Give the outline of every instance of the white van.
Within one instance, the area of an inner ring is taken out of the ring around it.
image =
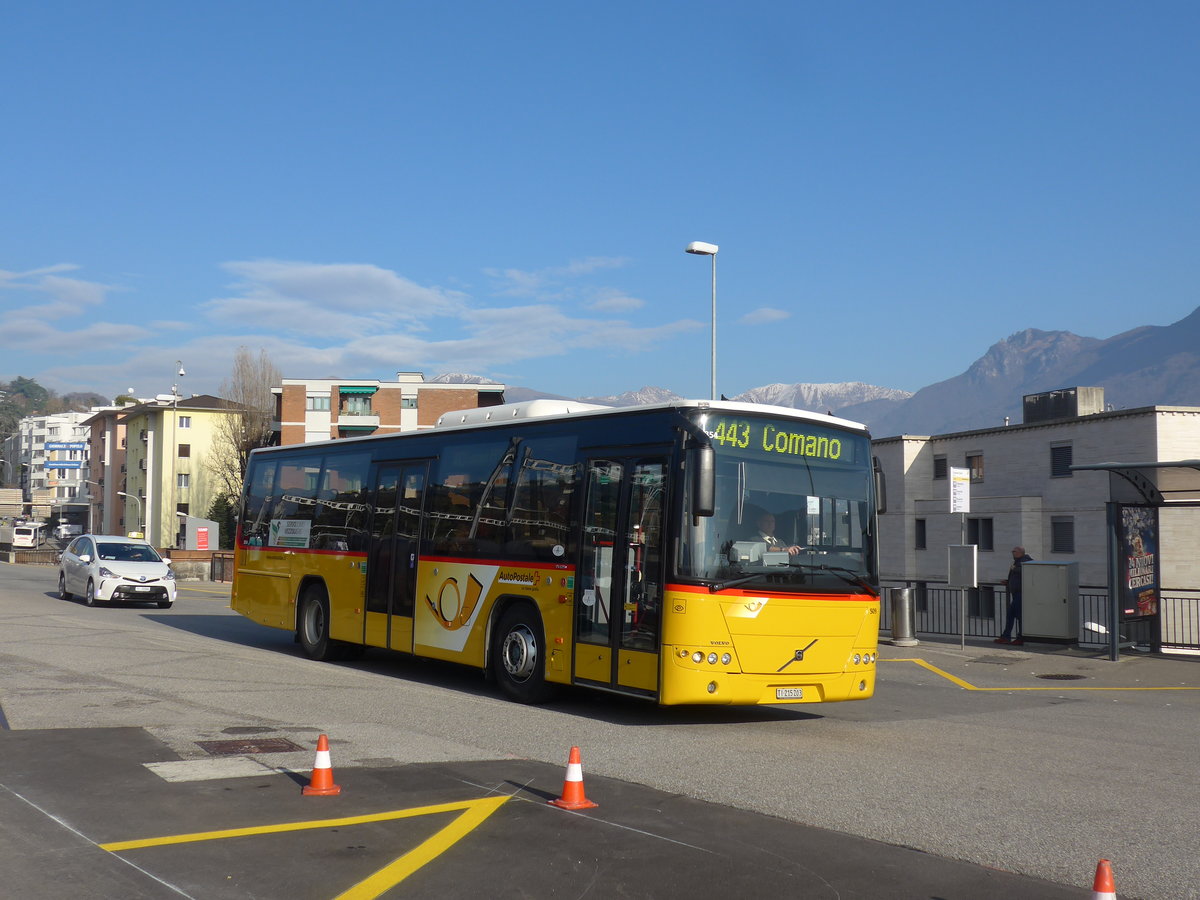
[[[62,540],[83,534],[83,526],[76,524],[70,524],[65,522],[57,525],[55,529],[55,538]]]
[[[22,524],[13,527],[13,547],[20,547],[39,548],[46,542],[45,528],[43,524]]]

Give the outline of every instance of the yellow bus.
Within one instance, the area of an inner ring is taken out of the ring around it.
[[[728,402],[689,401],[621,408],[541,400],[446,414],[432,430],[259,449],[249,459],[238,524],[232,608],[259,623],[293,632],[309,657],[341,660],[371,646],[476,666],[518,702],[543,702],[558,685],[584,686],[670,704],[794,704],[870,698],[873,693],[880,607],[877,560],[878,472],[863,425],[793,409]]]

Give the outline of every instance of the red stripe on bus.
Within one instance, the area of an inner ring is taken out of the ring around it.
[[[846,601],[879,601],[878,597],[869,593],[839,593],[835,594],[819,593],[806,593],[802,594],[733,588],[710,594],[704,586],[685,584],[666,584],[666,590],[676,592],[695,594],[703,596],[717,596],[725,598],[746,597],[778,597],[784,599],[808,599],[827,600],[839,602]]]

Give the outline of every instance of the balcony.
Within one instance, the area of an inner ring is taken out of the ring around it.
[[[335,424],[339,430],[362,432],[374,431],[380,426],[380,416],[372,411],[361,412],[353,411],[340,411]]]

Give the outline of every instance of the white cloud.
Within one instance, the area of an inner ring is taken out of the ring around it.
[[[484,274],[493,279],[497,296],[538,296],[542,299],[555,299],[562,296],[561,292],[565,283],[601,270],[619,268],[627,264],[628,259],[617,257],[590,257],[579,260],[573,260],[564,266],[531,271],[515,269],[485,269]]]
[[[791,313],[786,311],[768,307],[761,307],[744,315],[737,320],[739,324],[752,325],[769,324],[791,318]]]
[[[214,320],[310,335],[346,337],[393,327],[402,322],[411,327],[438,316],[454,316],[463,310],[466,296],[460,292],[421,286],[388,270],[368,264],[321,264],[268,260],[224,263],[223,268],[241,277],[234,296],[214,299],[202,305]]]
[[[102,322],[95,322],[73,331],[59,329],[43,319],[22,317],[6,319],[0,328],[0,345],[30,351],[62,355],[81,355],[93,350],[114,351],[127,342],[141,340],[152,333],[142,326]]]
[[[63,277],[59,273],[74,270],[79,267],[72,264],[59,264],[25,272],[13,272],[0,270],[0,289],[49,297],[48,301],[29,304],[9,311],[4,314],[6,320],[11,317],[24,318],[57,319],[80,314],[88,307],[103,304],[113,287],[101,283]],[[7,320],[4,329],[10,327]]]
[[[602,290],[596,298],[586,304],[588,308],[600,312],[606,312],[615,313],[628,312],[643,308],[646,303],[642,300],[628,295],[622,292],[610,290]]]
[[[678,335],[706,328],[707,324],[688,319],[645,326],[633,318],[648,304],[617,288],[570,285],[570,292],[588,297],[589,315],[578,316],[549,300],[512,306],[486,306],[462,292],[418,284],[388,270],[368,264],[330,264],[263,260],[229,262],[222,267],[239,279],[225,295],[200,304],[169,307],[174,316],[191,307],[200,310],[199,321],[159,320],[137,315],[136,294],[120,309],[91,311],[73,323],[84,327],[67,331],[35,305],[0,314],[0,345],[13,362],[59,389],[118,393],[132,386],[140,397],[170,390],[179,359],[188,371],[180,387],[187,393],[216,393],[231,371],[233,353],[240,346],[266,350],[285,377],[334,377],[391,378],[397,370],[420,370],[430,376],[455,370],[491,376],[530,361],[585,355],[600,367],[605,359],[655,350]],[[58,267],[33,274],[0,272],[0,288],[20,287],[26,292],[52,293],[63,306],[101,302],[112,287],[66,278]],[[591,257],[535,274],[511,270],[505,288],[522,281],[529,288],[619,266],[623,260]],[[26,365],[41,356],[41,366]]]

